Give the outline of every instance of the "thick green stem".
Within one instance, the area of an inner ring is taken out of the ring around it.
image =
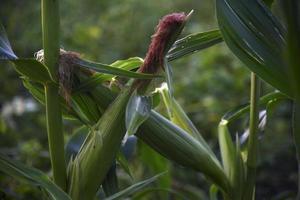
[[[62,120],[60,104],[58,94],[58,89],[56,85],[52,84],[45,85],[46,105],[47,124],[48,138],[50,155],[53,174],[54,182],[58,185],[65,190],[66,188],[66,166],[64,148],[64,140],[62,132]]]
[[[49,148],[53,173],[54,181],[55,183],[65,190],[66,188],[66,166],[64,154],[64,144],[62,126],[62,115],[59,100],[58,87],[53,83],[48,83],[45,85],[46,105],[47,125]],[[42,0],[42,25],[43,37],[44,59],[44,63],[48,68],[52,78],[55,81],[57,81],[58,68],[59,50],[59,0]]]
[[[244,197],[245,200],[252,200],[255,192],[256,167],[257,153],[257,135],[258,131],[259,115],[259,107],[260,85],[260,81],[258,77],[252,72],[251,75],[251,87],[250,108],[250,123],[249,132],[248,151],[246,163],[247,165],[247,174],[245,190]]]
[[[57,82],[58,68],[58,61],[60,48],[59,39],[60,24],[59,7],[59,0],[42,0],[42,24],[43,40],[44,58],[44,62],[48,69],[53,80]]]

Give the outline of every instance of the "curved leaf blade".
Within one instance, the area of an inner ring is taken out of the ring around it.
[[[289,85],[286,80],[287,76],[286,67],[283,58],[283,47],[285,46],[285,42],[284,38],[285,30],[275,18],[267,7],[258,0],[217,0],[216,4],[217,8],[217,17],[221,32],[226,43],[232,51],[248,68],[274,87],[291,96],[294,96]]]
[[[169,51],[167,55],[168,61],[172,61],[193,53],[195,53],[203,49],[210,47],[223,41],[221,34],[219,30],[211,30],[213,31],[202,32],[189,35],[181,39],[177,40]]]
[[[86,91],[91,89],[104,82],[107,81],[111,80],[111,79],[116,76],[109,74],[103,74],[95,73],[95,74],[86,80],[81,83],[78,87],[74,89],[74,92]],[[143,59],[142,59],[138,57],[133,57],[123,60],[118,60],[111,64],[112,67],[115,67],[130,71],[138,68],[143,64]]]
[[[18,73],[30,79],[30,80],[42,83],[45,83],[51,81],[51,78],[49,73],[45,65],[38,61],[34,59],[16,59],[14,60],[10,60],[15,64],[15,68]]]
[[[26,166],[16,161],[12,161],[12,160],[5,157],[4,155],[0,154],[0,171],[2,171],[5,173],[18,179],[24,180],[27,182],[36,186],[40,186],[48,192],[50,196],[53,200],[71,200],[71,198],[48,178],[47,175],[37,169]]]
[[[225,120],[229,122],[229,123],[235,120],[244,114],[250,111],[250,104],[248,103],[245,104],[241,105],[227,112],[222,118],[222,120]],[[260,106],[267,105],[269,102],[274,101],[288,99],[290,98],[284,94],[280,92],[276,91],[274,92],[272,92],[260,98],[259,103]]]
[[[151,97],[143,96],[139,95],[135,92],[128,101],[126,109],[126,122],[127,134],[130,135],[135,134],[140,125],[149,117],[151,110],[152,105],[152,101]]]
[[[78,60],[76,64],[82,67],[90,69],[98,72],[101,73],[109,74],[119,76],[130,78],[147,79],[151,79],[161,77],[161,76],[149,74],[139,73],[126,70],[122,69],[123,68],[114,67],[110,65],[99,63],[83,60]]]

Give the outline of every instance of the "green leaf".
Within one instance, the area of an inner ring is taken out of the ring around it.
[[[201,172],[217,185],[225,191],[229,191],[229,185],[228,180],[219,162],[216,157],[211,150],[208,150],[206,146],[191,136],[186,132],[182,129],[171,122],[159,114],[152,110],[150,115],[148,119],[141,125],[140,130],[136,135],[155,150],[167,158],[179,164]]]
[[[32,96],[42,104],[45,105],[45,97],[44,88],[42,84],[36,82],[32,82],[27,79],[23,79],[23,84],[26,89],[32,94]],[[80,121],[85,122],[87,121],[83,121],[82,117],[80,117],[82,114],[83,109],[79,112],[77,112],[74,110],[74,106],[71,107],[67,105],[65,100],[64,100],[61,96],[60,101],[63,111],[64,117],[70,119],[75,120],[73,119],[77,119]]]
[[[118,180],[116,169],[116,163],[114,162],[106,175],[106,176],[103,182],[102,183],[102,187],[104,192],[106,196],[110,196],[118,192],[119,191]]]
[[[51,79],[48,71],[45,65],[38,61],[34,59],[16,59],[11,61],[15,64],[15,68],[18,73],[28,78],[32,81],[40,82],[41,83],[45,83],[51,81]]]
[[[143,96],[139,95],[135,92],[134,92],[129,100],[127,104],[126,111],[126,122],[127,134],[130,135],[135,134],[140,125],[148,118],[151,110],[152,104],[152,98],[148,96]]]
[[[74,89],[74,92],[87,91],[91,89],[104,82],[105,81],[109,81],[111,80],[116,76],[108,74],[103,74],[95,73],[95,74],[86,80],[82,82],[79,86]],[[110,66],[126,70],[130,71],[134,69],[138,68],[142,65],[143,61],[144,60],[138,57],[133,57],[125,60],[118,60],[111,64]]]
[[[217,0],[216,2],[218,23],[224,39],[226,43],[231,50],[247,67],[261,78],[276,88],[292,97],[293,94],[287,80],[287,75],[286,66],[283,57],[283,49],[285,45],[284,36],[285,32],[280,24],[265,5],[258,0]]]
[[[172,184],[172,176],[170,172],[169,171],[171,168],[171,163],[164,157],[155,151],[150,147],[146,144],[140,140],[138,140],[137,156],[138,156],[142,166],[143,166],[142,174],[156,174],[163,171],[167,171],[167,173],[156,182],[155,186],[161,188],[170,188]],[[167,199],[167,194],[160,194],[156,195],[161,199]]]
[[[181,58],[182,57],[199,51],[203,49],[205,49],[219,43],[223,41],[222,37],[219,30],[212,30],[212,31],[197,33],[189,35],[181,39],[177,40],[169,51],[167,55],[168,61],[170,61]]]
[[[11,159],[5,157],[4,155],[0,154],[0,170],[5,173],[9,175],[14,177],[19,180],[23,180],[35,186],[39,186],[46,190],[50,196],[52,200],[71,200],[71,198],[63,191],[49,179],[47,175],[37,169],[26,166],[16,161],[12,161]]]
[[[217,185],[225,191],[229,191],[230,186],[227,178],[220,164],[215,155],[202,144],[182,129],[152,110],[148,119],[140,127],[136,135],[152,148],[167,158],[176,162],[181,165],[194,169],[203,173],[213,181]],[[107,108],[116,96],[116,94],[106,88],[106,87],[99,85],[93,94],[100,100],[98,104],[104,109]]]
[[[0,23],[0,60],[12,60],[17,59],[17,57],[13,51],[11,47],[10,43],[8,39],[4,28],[1,22]]]
[[[222,120],[226,120],[229,123],[235,120],[244,114],[249,112],[250,108],[250,104],[248,103],[241,105],[227,112],[222,118]],[[272,92],[260,98],[259,103],[260,106],[264,106],[268,104],[269,102],[273,101],[289,99],[289,97],[282,93],[277,91],[273,92]]]
[[[169,94],[170,97],[173,98],[174,89],[173,88],[173,71],[171,66],[168,62],[167,58],[165,58],[164,61],[164,67],[166,75],[166,80],[168,88],[168,90],[167,90]]]
[[[274,1],[275,0],[263,0],[264,3],[269,7],[271,7]]]
[[[17,72],[24,76],[29,78],[30,80],[44,83],[51,80],[49,73],[45,65],[41,63],[34,59],[23,59],[25,58],[20,59],[15,55],[12,49],[8,39],[6,35],[5,30],[2,24],[0,22],[0,60],[8,60],[12,61],[15,65],[15,68]]]
[[[96,71],[100,73],[110,74],[113,75],[125,77],[130,78],[147,79],[151,79],[161,77],[161,76],[149,74],[139,73],[126,70],[122,69],[123,68],[114,67],[110,65],[99,63],[92,62],[83,60],[78,60],[76,64],[82,67]]]
[[[210,199],[211,200],[218,200],[218,195],[217,197],[218,193],[218,187],[216,185],[212,184],[210,187],[209,193]]]
[[[133,58],[129,58],[124,60],[118,60],[112,63],[111,66],[127,70],[131,70],[135,69],[139,67],[143,64],[144,60],[142,58],[138,57],[131,57]]]
[[[128,162],[123,153],[124,152],[119,151],[117,154],[116,159],[118,163],[129,176],[133,179],[133,177],[130,169],[129,166]]]
[[[289,79],[288,79],[290,83],[294,93],[297,99],[298,103],[300,103],[300,76],[299,78],[300,72],[300,59],[299,61],[300,50],[300,2],[296,0],[295,1],[291,1],[283,2],[281,4],[283,9],[287,24],[287,31],[288,29],[286,40],[287,38],[287,47],[285,50],[288,66]]]
[[[94,125],[99,119],[103,111],[99,109],[99,108],[91,94],[89,93],[83,92],[85,93],[77,93],[72,95],[71,100],[72,107],[79,117],[81,121],[87,122],[90,126]]]
[[[168,86],[166,83],[162,83],[161,87],[156,89],[161,95],[164,103],[167,109],[168,115],[171,121],[186,131],[199,141],[202,144],[208,148],[206,149],[210,149],[206,142],[205,141],[202,136],[193,123],[189,118],[175,98],[172,97],[168,91]]]
[[[110,200],[125,199],[125,198],[130,196],[134,194],[139,191],[140,191],[155,181],[165,173],[162,173],[155,176],[140,182],[136,183],[133,185],[111,196],[107,198],[104,199],[106,200]]]
[[[126,131],[125,128],[125,112],[127,103],[133,91],[132,91],[130,87],[125,87],[111,105],[92,128],[89,136],[85,141],[80,151],[69,166],[71,182],[69,186],[70,196],[74,199],[82,199],[83,197],[87,199],[92,199],[96,194],[107,173],[111,166],[120,147],[121,143]]]
[[[82,126],[74,131],[74,132],[68,141],[65,146],[65,151],[66,155],[65,157],[68,163],[71,158],[76,156],[80,149],[82,144],[88,135],[89,131],[89,128],[85,126]]]
[[[239,146],[239,139],[237,135],[236,138],[236,147],[234,144],[230,135],[227,125],[228,125],[228,121],[224,120],[222,120],[219,125],[218,130],[218,135],[221,154],[223,166],[227,176],[229,179],[231,183],[233,189],[232,194],[228,194],[230,195],[232,199],[241,199],[243,192],[243,185],[245,180],[244,163],[243,163],[241,154]]]

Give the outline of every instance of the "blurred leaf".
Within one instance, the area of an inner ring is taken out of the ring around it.
[[[283,49],[285,45],[284,36],[285,31],[266,6],[258,0],[217,0],[216,2],[218,23],[224,39],[227,45],[232,51],[247,67],[261,78],[276,88],[292,97],[293,94],[287,80],[287,72],[285,67],[285,63],[283,59]]]
[[[294,1],[281,2],[284,13],[286,19],[288,32],[286,37],[287,41],[287,46],[286,50],[289,76],[289,81],[296,97],[299,104],[300,102],[300,62],[299,58],[300,52],[300,2],[296,0]]]
[[[146,96],[142,96],[134,92],[129,100],[127,104],[126,111],[126,122],[127,134],[130,135],[135,134],[140,125],[148,118],[151,110],[152,105],[152,101],[151,97]]]
[[[103,182],[102,181],[102,185],[103,191],[104,191],[106,196],[110,196],[118,192],[119,191],[118,180],[116,172],[116,163],[114,162],[108,172]]]
[[[82,144],[87,136],[89,132],[89,131],[88,127],[84,126],[83,126],[74,131],[74,132],[68,141],[65,146],[65,149],[67,164],[71,158],[76,156],[80,149]]]
[[[19,180],[23,180],[35,186],[39,186],[46,190],[50,196],[52,200],[71,200],[71,198],[48,178],[47,175],[37,169],[26,166],[16,161],[12,161],[11,159],[5,157],[4,155],[0,154],[0,170],[5,173],[9,175],[14,177]]]
[[[39,83],[34,83],[26,79],[23,79],[23,84],[26,89],[31,93],[34,98],[42,104],[44,105],[45,104],[45,100],[44,89],[43,85]],[[80,116],[81,112],[75,112],[75,110],[71,107],[67,105],[65,100],[61,97],[60,96],[60,100],[63,111],[64,117],[70,119],[78,119],[78,120],[83,122]]]
[[[107,198],[104,199],[106,200],[110,200],[125,199],[125,197],[128,197],[143,189],[145,189],[145,187],[157,180],[157,179],[163,175],[164,175],[164,172],[153,177],[140,182],[136,183],[133,185],[111,196]]]
[[[248,112],[249,112],[250,106],[249,102],[245,104],[241,105],[227,112],[222,118],[222,120],[226,120],[229,123],[235,120],[244,114]],[[268,104],[269,102],[273,101],[289,99],[289,97],[282,93],[277,91],[273,92],[272,92],[260,98],[259,103],[260,106],[264,106]]]
[[[299,61],[300,49],[300,2],[296,0],[294,1],[285,1],[281,3],[287,23],[287,27],[288,31],[287,36],[287,49],[286,49],[289,74],[289,81],[296,97],[296,98],[293,104],[293,130],[294,142],[296,149],[296,153],[298,165],[298,185],[297,198],[295,199],[300,199],[300,123],[299,125],[300,117],[300,76],[299,78],[300,72],[300,59]]]
[[[17,57],[13,51],[11,47],[10,43],[8,39],[4,28],[1,22],[0,23],[0,60],[12,60],[17,59]]]
[[[167,55],[168,61],[171,61],[182,57],[199,51],[200,50],[210,47],[223,41],[222,37],[219,30],[215,30],[211,31],[192,34],[185,37],[176,41],[173,45],[171,49],[169,51]]]
[[[171,174],[169,171],[171,166],[170,162],[165,158],[159,154],[150,147],[140,140],[138,140],[138,154],[139,160],[140,160],[143,167],[143,174],[148,174],[148,173],[152,174],[156,174],[162,171],[167,171],[165,175],[158,180],[155,185],[160,188],[170,188],[172,183],[172,179]],[[158,196],[162,199],[166,199],[168,197],[164,195],[166,194],[162,194]]]
[[[9,60],[11,61],[15,64],[15,68],[17,72],[26,77],[34,81],[40,82],[44,83],[48,81],[51,81],[47,68],[41,63],[34,59],[18,59],[18,58],[14,53],[12,49],[8,39],[6,35],[5,30],[2,24],[0,22],[0,60]]]
[[[156,75],[139,73],[126,70],[122,69],[123,68],[114,67],[110,65],[99,63],[92,62],[84,60],[78,60],[76,64],[77,64],[82,67],[96,71],[100,73],[102,73],[120,76],[130,78],[147,79],[151,79],[161,77],[161,76]]]
[[[122,152],[127,160],[131,159],[132,158],[136,148],[137,139],[136,136],[132,135],[127,138],[126,142],[122,144],[121,149]]]
[[[117,161],[126,173],[133,179],[132,173],[131,173],[128,162],[123,153],[124,152],[120,152],[120,150],[117,154],[116,159]]]
[[[216,185],[212,184],[210,187],[209,193],[210,199],[211,200],[218,200],[218,187]]]
[[[275,0],[263,0],[264,3],[269,7],[271,7],[274,1]]]
[[[15,64],[15,68],[17,72],[33,81],[44,83],[51,81],[51,79],[48,71],[44,64],[34,59],[16,59],[11,61]]]

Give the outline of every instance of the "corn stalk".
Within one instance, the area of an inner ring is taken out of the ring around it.
[[[258,137],[257,136],[258,132],[259,114],[259,107],[260,85],[260,81],[258,77],[252,71],[251,76],[251,86],[250,107],[250,114],[249,139],[247,149],[247,158],[246,162],[247,170],[246,182],[244,198],[246,200],[251,200],[254,198],[255,192],[256,169]]]
[[[59,96],[57,84],[50,82],[45,83],[46,111],[46,116],[48,136],[49,147],[51,162],[53,173],[54,182],[58,185],[64,190],[66,189],[66,167],[64,153],[64,144],[62,126],[62,117],[61,108],[59,100]],[[59,28],[60,24],[59,15],[59,0],[42,0],[42,25],[43,37],[44,59],[44,63],[48,69],[53,80],[53,81],[57,82],[59,51]]]

